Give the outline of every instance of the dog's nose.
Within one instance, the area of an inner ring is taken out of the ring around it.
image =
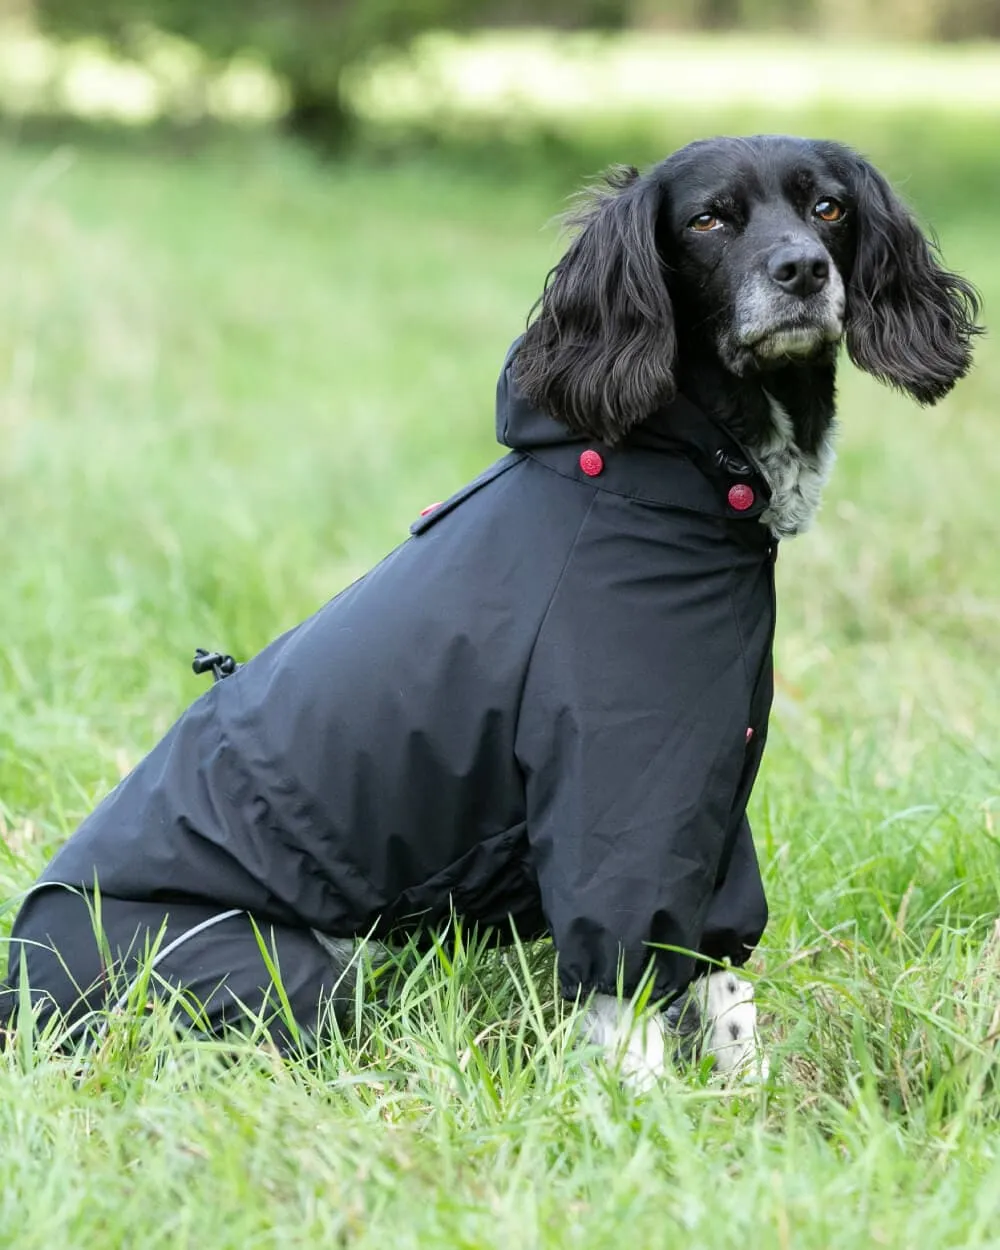
[[[826,284],[829,277],[829,261],[825,253],[813,248],[791,245],[779,249],[772,255],[768,263],[768,272],[773,281],[789,294],[803,297],[818,293]]]

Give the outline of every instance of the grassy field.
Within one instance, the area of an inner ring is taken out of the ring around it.
[[[1000,894],[1000,682],[998,524],[1000,353],[985,340],[976,373],[941,407],[923,412],[843,367],[841,459],[816,533],[787,545],[779,562],[778,685],[772,739],[751,812],[771,898],[772,923],[755,964],[773,1064],[766,1088],[734,1094],[691,1072],[638,1099],[582,1067],[542,949],[508,961],[449,943],[411,975],[397,1004],[316,1061],[284,1065],[254,1050],[225,1065],[209,1046],[172,1041],[158,1019],[118,1022],[97,1055],[67,1061],[24,1039],[0,1058],[0,1245],[18,1247],[513,1246],[759,1248],[1000,1246],[1000,1095],[995,1087],[1000,947],[989,941]],[[321,166],[301,151],[259,138],[178,156],[169,149],[0,144],[0,898],[15,897],[80,818],[204,687],[187,666],[194,645],[219,645],[243,657],[312,609],[400,540],[421,505],[445,495],[493,458],[492,395],[496,371],[559,247],[546,222],[561,208],[565,171],[530,178],[430,157],[386,165]],[[908,114],[765,115],[754,111],[663,124],[654,137],[664,151],[693,132],[776,124],[855,140],[892,172],[939,233],[947,259],[981,285],[988,314],[1000,298],[994,122],[970,116],[931,120]],[[644,158],[649,130],[607,155]]]

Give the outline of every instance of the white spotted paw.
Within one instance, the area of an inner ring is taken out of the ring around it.
[[[694,981],[689,991],[699,1007],[703,1027],[701,1052],[714,1058],[716,1072],[764,1081],[768,1075],[769,1065],[760,1045],[753,985],[730,970],[722,968]]]

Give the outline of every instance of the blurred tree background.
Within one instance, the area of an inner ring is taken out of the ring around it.
[[[188,39],[216,64],[246,53],[260,58],[281,79],[287,93],[286,123],[295,131],[325,143],[338,143],[350,134],[353,108],[344,86],[346,75],[378,52],[402,47],[428,29],[467,30],[527,25],[560,29],[626,29],[656,31],[775,31],[917,40],[964,40],[1000,37],[1000,0],[807,0],[434,0],[73,0],[34,0],[34,16],[42,29],[57,37],[103,36],[124,55],[142,60],[152,30]]]
[[[288,92],[287,121],[291,129],[312,139],[337,141],[350,130],[351,109],[342,89],[345,72],[375,52],[403,46],[423,30],[443,28],[458,30],[497,25],[548,24],[565,28],[619,27],[627,23],[629,6],[618,0],[520,0],[346,0],[182,0],[37,0],[35,11],[42,28],[61,37],[102,35],[121,51],[141,59],[150,30],[164,31],[191,41],[213,60],[223,61],[240,54],[255,53],[283,80]]]

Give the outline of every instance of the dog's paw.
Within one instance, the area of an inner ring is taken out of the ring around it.
[[[768,1063],[760,1047],[753,985],[726,968],[700,977],[660,1015],[636,1014],[630,1003],[609,995],[594,994],[582,1022],[587,1039],[603,1048],[610,1064],[616,1064],[624,1081],[638,1092],[651,1088],[677,1060],[688,1062],[697,1057],[712,1056],[715,1072],[730,1079],[765,1080],[768,1074]]]
[[[695,981],[688,993],[697,1003],[701,1016],[703,1030],[701,1048],[702,1054],[713,1056],[717,1073],[763,1080],[768,1076],[768,1061],[761,1051],[753,985],[730,970],[722,968]]]
[[[671,1052],[665,1039],[664,1023],[658,1015],[636,1015],[630,1003],[609,995],[595,994],[584,1016],[583,1027],[589,1041],[603,1048],[610,1064],[617,1066],[623,1080],[633,1089],[639,1092],[650,1089],[665,1072]]]

